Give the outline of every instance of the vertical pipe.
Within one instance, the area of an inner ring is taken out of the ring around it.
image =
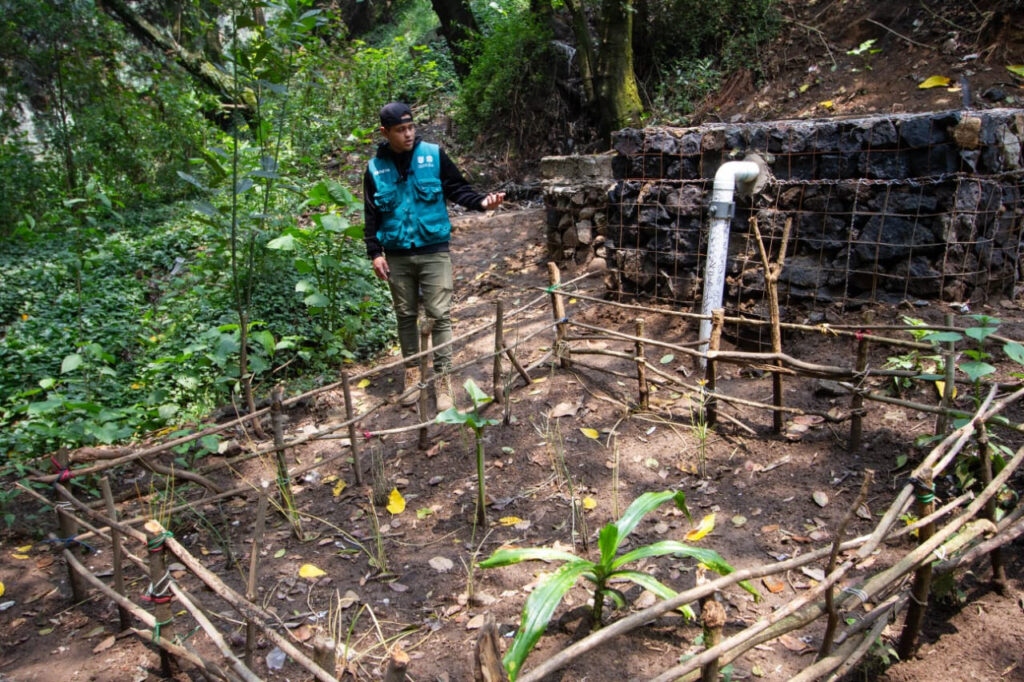
[[[710,207],[710,212],[712,217],[709,229],[708,246],[703,284],[701,313],[707,318],[701,320],[699,331],[699,339],[709,339],[711,327],[710,315],[714,309],[722,307],[723,292],[728,251],[729,229],[731,220],[735,210],[734,195],[737,180],[748,181],[757,178],[761,168],[754,161],[730,161],[720,166],[715,176]],[[708,349],[706,341],[700,348],[702,353]],[[701,368],[705,368],[705,361],[701,359]]]
[[[121,533],[111,525],[110,529],[112,548],[112,560],[114,589],[120,596],[125,596],[125,591],[122,558]],[[113,521],[117,521],[117,512],[112,494],[109,478],[105,476],[100,479],[100,486],[108,517]],[[121,631],[127,631],[131,626],[131,616],[125,607],[118,605],[119,621]]]
[[[548,262],[549,282],[549,291],[552,305],[553,317],[556,323],[556,340],[554,348],[555,354],[559,359],[560,367],[567,369],[570,365],[570,356],[568,344],[565,340],[567,326],[565,322],[566,316],[562,296],[557,291],[561,284],[560,272],[555,262]]]
[[[645,351],[643,340],[645,328],[645,319],[641,317],[636,319],[636,336],[638,340],[635,343],[635,357],[638,385],[638,397],[640,408],[646,410],[649,408],[649,389],[646,378]]]
[[[361,485],[362,481],[361,466],[358,437],[356,426],[354,422],[354,411],[347,371],[343,368],[341,371],[341,376],[346,414],[346,420],[350,422],[348,429],[350,445],[353,458],[353,464],[354,480],[357,485]]]
[[[502,380],[502,366],[501,355],[503,351],[503,300],[496,301],[494,348],[494,356],[492,377],[493,395],[495,404],[502,404],[504,401],[504,388]]]

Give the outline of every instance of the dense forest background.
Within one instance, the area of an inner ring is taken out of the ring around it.
[[[387,291],[372,278],[363,253],[358,178],[375,146],[376,112],[388,100],[403,99],[450,141],[454,154],[493,158],[492,179],[520,179],[542,155],[603,150],[610,131],[629,125],[683,122],[726,83],[754,91],[779,57],[768,49],[786,22],[780,0],[54,0],[0,0],[0,327],[0,447],[8,471],[27,457],[65,447],[110,443],[176,429],[222,405],[244,412],[280,380],[302,387],[335,375],[341,365],[379,352],[394,343]],[[996,10],[977,13],[989,27]],[[995,3],[1017,11],[1021,2]]]

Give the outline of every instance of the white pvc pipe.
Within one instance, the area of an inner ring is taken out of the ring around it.
[[[758,164],[752,161],[730,161],[723,164],[715,174],[711,203],[712,220],[710,224],[707,254],[703,284],[701,315],[710,316],[713,310],[722,307],[728,249],[730,223],[734,210],[734,195],[737,182],[748,182],[754,180],[761,170]],[[709,339],[711,330],[711,319],[701,319],[699,329],[699,339]],[[700,345],[700,353],[705,353],[709,347],[706,341]],[[700,362],[700,367],[706,366],[703,357]]]

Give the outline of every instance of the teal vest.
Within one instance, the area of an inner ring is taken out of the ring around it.
[[[438,145],[422,142],[414,148],[406,181],[399,182],[397,168],[391,159],[373,158],[368,165],[376,186],[374,203],[381,213],[381,221],[376,235],[384,249],[411,249],[449,241],[451,227],[445,203],[440,176],[440,150]]]

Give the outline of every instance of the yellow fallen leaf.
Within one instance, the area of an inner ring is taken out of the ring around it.
[[[596,429],[590,428],[579,428],[580,432],[585,436],[592,439],[597,440],[599,437],[599,433]]]
[[[303,564],[299,570],[299,576],[306,579],[315,579],[326,575],[326,572],[312,564]]]
[[[406,503],[404,498],[396,488],[393,488],[389,496],[386,508],[393,515],[401,514],[405,509]]]
[[[0,583],[0,597],[4,596],[5,591],[5,587],[3,582],[1,580]]]
[[[371,383],[369,379],[365,378],[358,382],[357,387],[360,388],[365,388],[371,385]]]
[[[702,518],[697,527],[687,532],[684,538],[687,541],[696,541],[701,539],[710,533],[714,529],[715,523],[715,513],[710,513]]]
[[[534,379],[533,379],[532,383],[536,383],[534,384],[541,383],[547,381],[548,376],[541,376]]]
[[[334,487],[332,491],[332,497],[338,497],[345,488],[347,484],[345,480],[339,479],[337,483]]]
[[[943,397],[944,393],[945,386],[945,382],[941,380],[936,380],[934,383],[940,399]],[[955,399],[957,396],[957,389],[954,385],[952,396]]]
[[[799,92],[802,93],[809,89],[810,85],[810,84],[806,83],[802,84],[799,88]]]
[[[570,304],[574,304],[577,303],[577,299],[573,298],[570,298],[569,301]]]
[[[592,510],[596,508],[598,502],[591,497],[587,496],[582,499],[582,505],[585,510]]]
[[[323,477],[321,481],[324,485],[328,485],[335,482],[340,479],[337,475],[333,474],[328,475]]]
[[[31,543],[30,545],[26,545],[16,548],[15,552],[16,551],[20,553],[26,553],[30,551],[32,547]]]
[[[499,519],[499,523],[504,526],[513,526],[517,524],[522,522],[521,518],[514,516],[507,516]]]
[[[818,103],[822,108],[828,109],[832,109],[834,106],[834,102],[831,100],[826,100]]]
[[[938,87],[946,87],[950,85],[950,80],[948,77],[940,76],[931,76],[918,85],[918,89],[928,89]]]
[[[12,553],[11,556],[15,559],[24,560],[29,559],[29,556],[24,554],[18,553]]]

